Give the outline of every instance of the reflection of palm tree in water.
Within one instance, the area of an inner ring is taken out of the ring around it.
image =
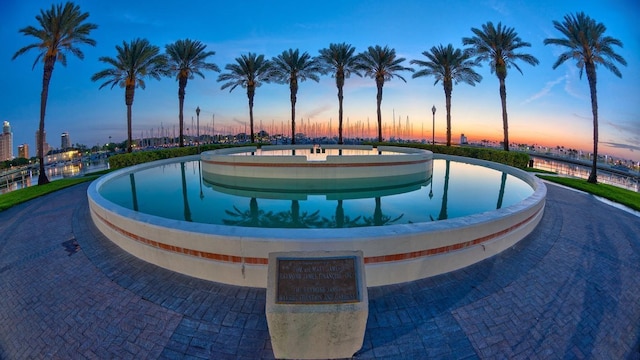
[[[130,173],[129,175],[130,179],[131,187],[132,194],[133,208],[134,211],[138,211],[138,205],[136,187],[134,173]]]
[[[438,220],[444,220],[448,218],[447,210],[448,194],[449,179],[450,167],[450,162],[448,159],[446,162],[445,178],[444,181],[444,186],[442,202],[440,213],[438,217]]]
[[[299,228],[316,228],[321,226],[321,222],[318,210],[310,214],[307,211],[300,213],[300,205],[298,200],[292,200],[290,212],[282,212],[276,213],[272,219],[273,223],[278,227]]]
[[[390,216],[383,214],[381,207],[381,197],[375,197],[375,208],[374,212],[373,217],[366,217],[363,219],[366,226],[381,226],[393,223],[402,218],[404,214],[402,214],[397,217],[393,219]]]
[[[322,217],[322,224],[317,227],[330,228],[350,228],[355,227],[362,226],[362,224],[358,224],[362,216],[358,216],[352,220],[348,215],[345,215],[343,204],[343,200],[337,200],[338,204],[336,208],[335,214],[332,219]]]
[[[499,192],[499,196],[496,209],[501,209],[503,201],[507,176],[507,175],[504,171],[502,174],[500,191]]]
[[[252,197],[250,201],[250,205],[248,210],[244,212],[240,210],[235,206],[233,207],[234,211],[226,210],[225,211],[226,214],[233,217],[238,220],[234,220],[224,219],[222,220],[225,225],[247,226],[252,227],[256,227],[266,225],[268,226],[266,219],[261,220],[261,217],[265,217],[265,212],[259,209],[258,203],[256,198]]]
[[[187,194],[186,180],[185,171],[185,163],[181,161],[181,166],[182,186],[182,190],[184,209],[184,217],[185,221],[191,222],[192,221],[191,212],[189,206]]]

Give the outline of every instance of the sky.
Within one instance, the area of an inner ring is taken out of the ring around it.
[[[126,108],[123,88],[105,86],[90,80],[93,74],[109,67],[97,58],[116,55],[115,46],[142,37],[164,50],[165,45],[187,38],[203,42],[215,55],[208,58],[222,69],[247,52],[262,54],[269,59],[291,48],[315,56],[332,42],[352,44],[358,53],[376,45],[393,47],[399,57],[406,58],[405,67],[414,59],[426,60],[422,52],[441,44],[464,48],[461,38],[472,36],[471,27],[479,28],[488,21],[514,28],[522,40],[532,45],[521,50],[535,56],[540,62],[536,67],[520,62],[521,74],[514,68],[509,69],[506,82],[510,142],[590,151],[593,146],[593,123],[586,73],[581,78],[574,60],[551,69],[562,49],[543,43],[544,39],[561,37],[551,21],[561,21],[565,15],[582,11],[607,27],[606,35],[619,39],[625,46],[614,48],[629,64],[618,66],[622,73],[621,79],[603,67],[598,67],[599,152],[640,162],[640,27],[637,23],[640,7],[638,0],[541,0],[537,1],[505,0],[424,1],[420,0],[318,1],[168,1],[76,0],[82,11],[91,13],[87,21],[99,25],[90,35],[98,44],[94,47],[81,45],[84,61],[69,54],[66,68],[57,62],[50,85],[45,122],[48,144],[59,148],[61,132],[68,132],[72,143],[93,146],[126,139]],[[43,66],[41,62],[32,67],[38,53],[34,50],[12,60],[13,53],[35,40],[18,32],[27,25],[38,26],[34,17],[54,3],[40,0],[7,0],[0,2],[0,68],[3,93],[0,97],[0,121],[9,121],[14,135],[14,156],[19,144],[28,143],[31,157],[35,155],[35,132],[38,126]],[[445,99],[442,84],[431,77],[414,78],[408,72],[385,83],[382,103],[383,137],[432,138],[432,106],[436,106],[435,141],[444,141],[446,128]],[[464,83],[454,85],[452,99],[452,140],[456,144],[463,132],[470,142],[501,141],[503,134],[498,80],[487,64],[475,69],[484,79],[474,87]],[[245,89],[221,90],[217,72],[204,72],[205,78],[196,77],[187,83],[185,102],[185,127],[193,131],[196,107],[200,107],[200,134],[248,132],[248,103]],[[136,89],[133,110],[133,137],[178,133],[178,84],[174,77],[160,80],[148,79],[146,89]],[[310,80],[300,83],[296,108],[296,129],[311,134],[329,130],[337,136],[338,103],[335,80],[327,74],[317,83]],[[345,136],[373,136],[377,130],[375,80],[353,76],[345,81],[344,99]],[[289,134],[291,116],[288,85],[265,84],[256,90],[254,109],[255,130]]]

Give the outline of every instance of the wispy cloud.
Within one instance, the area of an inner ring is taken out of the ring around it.
[[[510,15],[507,5],[503,2],[498,0],[489,0],[486,4],[492,9],[500,14],[504,16],[506,16]]]
[[[156,19],[151,19],[147,17],[143,16],[136,15],[129,12],[124,12],[121,16],[124,21],[128,23],[140,25],[151,26],[159,26],[163,25],[162,21],[160,21]]]
[[[605,124],[613,128],[619,132],[620,139],[627,143],[627,146],[632,149],[640,150],[640,122],[636,121],[623,122],[619,122],[615,123],[608,120]]]
[[[566,74],[565,72],[566,82],[564,88],[565,92],[571,96],[577,99],[584,100],[588,99],[587,93],[586,93],[576,88],[580,86],[579,84],[580,78],[578,73],[579,69],[574,65],[576,64],[568,63],[565,66],[567,70]]]
[[[633,144],[622,143],[614,142],[601,142],[601,144],[612,148],[619,149],[628,150],[633,152],[636,151],[640,151],[640,146]]]
[[[304,117],[309,118],[313,118],[321,114],[326,111],[330,110],[331,106],[328,104],[324,104],[314,108],[309,111],[305,112]]]
[[[523,104],[526,104],[536,100],[545,96],[549,93],[554,86],[568,79],[568,75],[564,75],[552,81],[548,81],[542,89],[530,97],[523,101]]]

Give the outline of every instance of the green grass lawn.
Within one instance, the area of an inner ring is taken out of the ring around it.
[[[89,181],[92,181],[101,175],[110,171],[111,170],[105,170],[96,172],[80,177],[76,177],[56,180],[42,186],[32,186],[0,195],[0,211],[3,211],[11,207],[30,200],[53,192],[62,189],[81,183]]]
[[[538,174],[537,176],[545,180],[556,183],[586,192],[612,201],[626,206],[637,211],[640,211],[640,193],[628,190],[614,186],[600,183],[596,184],[589,183],[584,179],[550,176],[542,175]]]

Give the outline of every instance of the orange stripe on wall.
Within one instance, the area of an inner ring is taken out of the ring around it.
[[[93,212],[101,221],[115,231],[135,241],[151,247],[165,251],[172,252],[209,260],[232,263],[243,263],[255,265],[268,265],[268,258],[246,257],[214,253],[190,249],[162,243],[149,239],[140,236],[123,229],[110,222],[97,213]],[[526,224],[539,214],[542,208],[526,219],[508,228],[489,235],[474,239],[469,241],[441,247],[415,251],[411,252],[368,257],[364,259],[364,264],[375,264],[407,260],[446,253],[463,249],[467,247],[480,244],[489,241],[506,234]]]

